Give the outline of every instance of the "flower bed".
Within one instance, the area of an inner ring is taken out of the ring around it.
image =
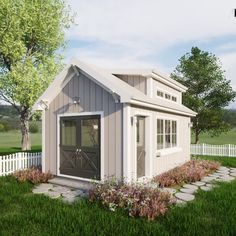
[[[41,172],[40,168],[33,167],[28,169],[22,170],[17,171],[12,175],[16,177],[19,182],[23,182],[28,181],[34,184],[40,183],[44,183],[48,182],[49,179],[53,178],[53,176],[52,174],[48,172],[49,173],[42,173],[42,170]]]
[[[134,185],[130,185],[115,183],[106,183],[97,185],[94,189],[90,190],[89,195],[89,200],[93,202],[100,202],[114,212],[117,208],[121,208],[127,210],[130,216],[135,217],[135,216],[144,217],[149,218],[147,219],[152,220],[161,215],[165,214],[170,206],[175,203],[175,199],[167,192],[161,192],[160,190]]]
[[[177,167],[153,178],[153,182],[154,182],[158,183],[160,187],[169,187],[179,185],[185,183],[189,183],[197,181],[199,181],[205,176],[215,171],[219,168],[220,164],[219,162],[204,160],[192,160],[188,162],[179,167]]]

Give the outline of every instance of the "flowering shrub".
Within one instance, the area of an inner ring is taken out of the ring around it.
[[[48,172],[49,173],[42,173],[42,172],[39,168],[33,167],[28,169],[16,171],[16,172],[12,175],[16,177],[19,182],[23,182],[28,181],[35,184],[40,183],[45,183],[54,176],[52,174]]]
[[[93,202],[97,201],[101,202],[104,206],[108,207],[111,211],[115,211],[118,207],[126,210],[129,212],[129,216],[135,217],[136,216],[145,217],[152,220],[161,215],[164,215],[167,211],[169,206],[175,203],[175,199],[171,197],[170,193],[164,192],[159,191],[161,190],[150,188],[134,185],[129,185],[118,183],[113,183],[106,182],[108,183],[97,185],[94,189],[90,190],[89,195],[89,200]]]
[[[220,163],[214,161],[202,160],[192,160],[188,162],[179,167],[177,167],[173,169],[155,177],[154,177],[153,181],[159,184],[160,187],[168,187],[182,184],[183,183],[188,183],[198,181],[208,174],[218,169],[220,165]]]

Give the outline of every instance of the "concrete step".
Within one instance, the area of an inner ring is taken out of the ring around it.
[[[72,178],[58,177],[54,177],[54,178],[49,180],[48,182],[55,185],[64,186],[77,189],[88,191],[92,188],[94,187],[94,183],[89,182],[80,180],[70,179]]]

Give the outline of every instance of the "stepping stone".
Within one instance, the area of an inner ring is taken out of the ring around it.
[[[48,190],[53,188],[53,185],[51,184],[45,183],[41,183],[41,184],[36,186],[37,189],[47,189]]]
[[[213,187],[205,186],[201,186],[201,188],[200,186],[201,190],[206,191],[210,191],[212,188]]]
[[[193,194],[193,193],[197,191],[197,190],[192,189],[188,188],[182,188],[181,187],[180,192],[185,193]]]
[[[218,171],[215,173],[220,174],[228,174],[230,172],[227,170],[225,171]]]
[[[225,177],[219,178],[218,181],[229,182],[235,179],[233,178],[235,177],[227,176]]]
[[[215,174],[209,174],[208,177],[210,177],[215,178],[215,179],[219,177],[219,175]]]
[[[195,196],[191,194],[178,192],[178,193],[175,194],[176,197],[181,200],[186,201],[191,201],[195,199]]]
[[[196,190],[198,189],[198,187],[191,184],[187,184],[183,185],[183,188],[186,188]]]
[[[229,168],[222,166],[217,170],[229,170]]]
[[[70,195],[71,194],[74,196],[80,196],[84,194],[84,191],[80,190],[73,190],[75,191],[70,191]]]
[[[213,188],[217,185],[209,184],[210,183],[206,184],[206,188],[207,187]],[[203,185],[202,187],[204,187]]]
[[[235,173],[233,172],[231,172],[230,175],[231,176],[236,177],[236,171]]]
[[[176,193],[178,191],[176,189],[170,188],[162,188],[161,191],[167,192],[171,194],[172,195]]]
[[[56,192],[63,193],[69,192],[72,190],[70,188],[59,186],[55,186],[57,187],[53,187],[52,190]]]
[[[44,194],[46,195],[53,199],[58,198],[62,195],[61,194],[57,192],[51,191],[49,191]]]
[[[215,177],[211,177],[207,176],[202,179],[201,180],[202,182],[206,182],[207,183],[212,181],[215,180]]]
[[[236,171],[236,168],[231,167],[230,170],[231,171]]]
[[[236,170],[230,170],[230,173],[236,173]]]
[[[192,182],[191,184],[196,186],[200,186],[198,187],[202,186],[206,184],[205,182],[197,181],[196,182]]]
[[[31,191],[35,194],[44,194],[48,192],[48,189],[44,188],[45,189],[41,188],[36,188]]]

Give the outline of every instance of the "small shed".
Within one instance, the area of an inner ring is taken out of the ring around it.
[[[190,159],[190,129],[191,125],[190,118],[197,114],[182,104],[182,95],[188,88],[155,70],[146,70],[140,69],[134,70],[120,69],[108,70],[89,65],[74,58],[54,80],[48,88],[37,101],[33,109],[42,111],[42,165],[43,171],[50,171],[53,175],[89,181],[101,181],[109,178],[124,179],[128,181],[134,181],[148,179],[185,162]]]

